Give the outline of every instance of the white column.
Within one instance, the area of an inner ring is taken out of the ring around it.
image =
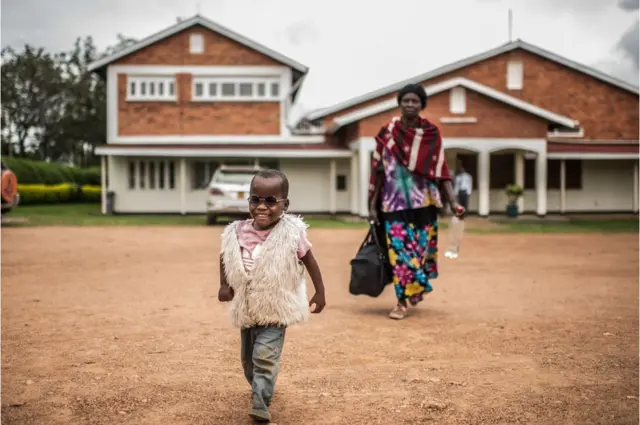
[[[518,185],[524,189],[525,183],[525,161],[524,152],[520,151],[515,154],[515,167],[514,184]],[[518,199],[518,206],[520,213],[524,212],[525,208],[524,201],[524,194]]]
[[[337,189],[336,191],[337,172],[336,159],[331,159],[329,163],[329,211],[332,215],[336,213],[337,206]]]
[[[101,213],[106,215],[107,209],[106,211],[107,192],[108,188],[107,187],[107,165],[106,156],[101,156]]]
[[[180,212],[182,215],[186,215],[187,209],[186,203],[187,181],[187,163],[186,158],[181,158],[180,163]]]
[[[638,214],[639,210],[639,165],[638,161],[634,161],[633,180],[633,212]]]
[[[563,215],[566,210],[566,163],[563,158],[560,162],[560,211]]]
[[[545,150],[538,153],[536,159],[536,192],[537,206],[536,211],[537,215],[542,216],[546,215],[547,211],[547,162],[546,147]]]
[[[358,151],[352,153],[351,159],[350,174],[350,184],[349,188],[350,194],[350,210],[353,215],[357,215],[359,212],[358,200],[359,198],[359,173],[358,166],[359,162]]]
[[[490,209],[490,153],[487,151],[479,151],[477,158],[478,182],[478,214],[481,216],[488,216]]]
[[[368,194],[370,182],[370,171],[371,166],[370,153],[371,151],[364,146],[361,139],[359,149],[359,164],[360,168],[359,173],[359,187],[360,191],[359,195],[360,197],[359,214],[363,217],[367,217],[369,212],[368,199]]]

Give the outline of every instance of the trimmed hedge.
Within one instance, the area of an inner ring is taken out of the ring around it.
[[[18,191],[20,195],[20,205],[27,205],[49,204],[68,203],[99,203],[101,200],[101,187],[97,186],[87,185],[81,186],[70,183],[66,183],[54,185],[23,184],[18,183]]]
[[[27,184],[56,185],[64,183],[74,183],[77,185],[90,185],[99,186],[101,182],[100,167],[81,168],[64,166],[54,163],[50,163],[42,161],[35,161],[26,159],[3,156],[2,160],[15,174],[19,184]]]

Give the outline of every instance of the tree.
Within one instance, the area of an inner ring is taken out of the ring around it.
[[[16,154],[25,156],[37,149],[37,138],[33,135],[43,123],[43,113],[53,107],[57,107],[61,101],[60,93],[63,88],[61,73],[54,58],[42,49],[36,49],[26,44],[23,53],[16,53],[12,48],[4,48],[1,53],[2,60],[0,93],[2,97],[2,142],[7,145],[8,152],[12,152],[14,143],[18,148]],[[33,142],[30,146],[26,145],[29,138]]]
[[[103,54],[99,53],[91,37],[77,38],[72,50],[52,55],[28,45],[19,53],[8,47],[1,52],[2,58],[1,92],[3,107],[0,113],[0,136],[3,154],[37,157],[44,160],[63,161],[82,166],[95,165],[98,161],[93,153],[95,147],[106,142],[106,83],[96,75],[88,71],[88,65],[101,57],[115,53],[132,45],[137,40],[118,34],[116,44],[107,48]]]
[[[73,50],[63,55],[64,73],[67,84],[67,98],[68,106],[61,121],[64,134],[64,151],[71,161],[83,166],[95,163],[93,152],[96,146],[103,144],[106,140],[106,92],[105,83],[87,69],[89,64],[98,58],[98,53],[91,36],[83,39],[77,38]]]

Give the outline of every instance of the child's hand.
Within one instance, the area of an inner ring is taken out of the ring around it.
[[[234,296],[234,292],[232,288],[231,287],[227,285],[222,285],[219,290],[218,297],[219,301],[224,302],[228,302],[232,300]]]
[[[316,292],[314,296],[310,299],[309,305],[311,308],[311,305],[315,304],[315,308],[312,311],[312,313],[317,314],[321,312],[324,308],[326,304],[325,297],[324,293],[322,293]]]

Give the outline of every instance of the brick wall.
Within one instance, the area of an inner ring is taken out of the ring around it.
[[[639,106],[638,95],[629,92],[525,51],[516,50],[477,63],[423,82],[432,84],[455,77],[464,77],[526,101],[535,105],[580,121],[585,131],[585,139],[607,140],[620,139],[638,139],[638,129],[639,123],[638,110]],[[523,60],[523,90],[507,90],[506,85],[506,73],[507,63],[510,58]],[[382,96],[338,112],[324,118],[325,126],[335,117],[390,98],[396,98],[394,94]],[[432,105],[426,112],[429,116]],[[470,109],[466,115],[471,115]]]
[[[127,77],[123,74],[118,74],[118,134],[122,136],[158,135],[273,135],[280,134],[280,102],[191,102],[191,74],[180,74],[176,76],[177,102],[126,102]],[[203,27],[195,26],[125,57],[113,64],[119,65],[226,66],[284,66],[275,60]],[[203,54],[189,54],[189,37],[190,33],[199,33],[204,35],[205,50]]]
[[[466,97],[467,109],[465,114],[450,114],[449,109],[449,92],[440,93],[431,97],[422,115],[440,128],[444,137],[474,137],[483,138],[488,137],[505,138],[509,137],[518,138],[542,138],[546,136],[547,130],[547,125],[545,120],[533,115],[466,89]],[[393,117],[399,115],[399,110],[396,109],[369,117],[360,121],[360,137],[376,136],[382,125]],[[474,117],[478,119],[477,123],[460,123],[456,124],[440,123],[440,117]]]

